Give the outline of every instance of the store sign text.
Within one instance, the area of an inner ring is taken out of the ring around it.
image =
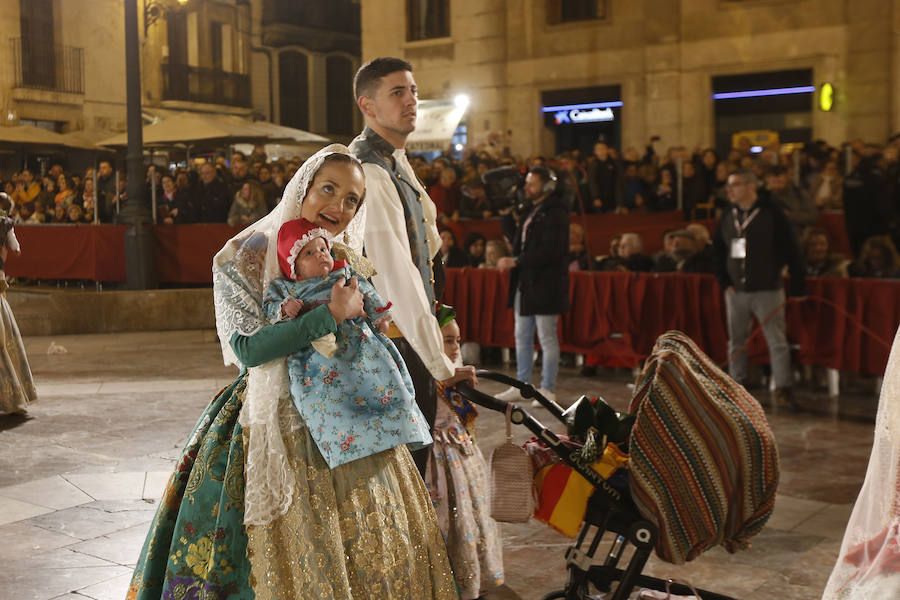
[[[611,108],[599,109],[601,108],[593,108],[588,110],[574,109],[566,111],[558,111],[554,116],[556,124],[559,125],[565,123],[582,123],[612,121],[615,117]]]

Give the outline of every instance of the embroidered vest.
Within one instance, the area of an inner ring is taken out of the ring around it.
[[[429,251],[427,243],[426,225],[419,190],[397,163],[393,156],[394,148],[383,138],[368,127],[350,145],[350,150],[361,162],[374,164],[382,168],[388,173],[403,204],[404,213],[411,257],[420,274],[430,307],[434,305],[435,298],[432,257]]]

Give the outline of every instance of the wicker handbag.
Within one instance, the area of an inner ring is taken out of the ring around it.
[[[490,471],[491,475],[490,486],[491,516],[497,521],[515,523],[528,521],[534,510],[533,471],[531,460],[526,451],[512,442],[511,419],[512,404],[508,404],[506,411],[506,442],[493,450],[490,457]]]

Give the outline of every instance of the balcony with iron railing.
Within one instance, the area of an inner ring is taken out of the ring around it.
[[[251,98],[250,77],[247,75],[227,72],[215,69],[178,64],[162,63],[163,79],[163,100],[172,100],[216,104],[247,108],[251,107]]]
[[[15,87],[73,94],[84,94],[84,55],[83,48],[51,44],[27,38],[10,38],[15,76]]]

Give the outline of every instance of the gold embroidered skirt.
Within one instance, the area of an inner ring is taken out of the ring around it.
[[[247,526],[249,556],[251,567],[251,584],[258,600],[304,599],[365,600],[456,600],[458,596],[442,536],[424,484],[406,447],[397,447],[329,470],[308,431],[295,411],[282,411],[282,428],[289,460],[296,479],[294,499],[287,513],[266,526]]]
[[[0,415],[14,413],[25,414],[27,405],[37,399],[36,393],[29,364],[26,356],[23,342],[14,316],[6,298],[0,295]]]

